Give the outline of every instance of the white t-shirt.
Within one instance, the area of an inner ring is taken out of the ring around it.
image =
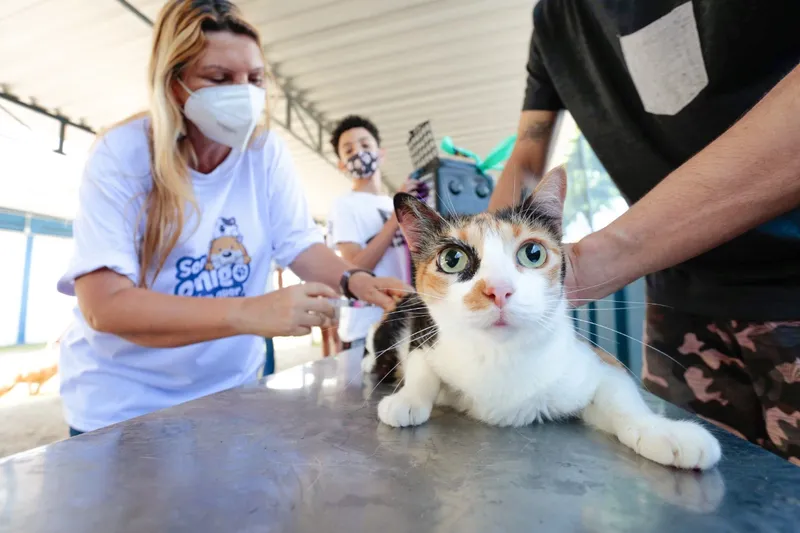
[[[334,247],[341,243],[351,242],[364,247],[379,233],[394,211],[393,200],[390,196],[361,192],[352,192],[335,200],[328,222],[331,238],[330,242]],[[377,276],[394,277],[410,284],[410,254],[400,229],[373,271]],[[339,334],[342,341],[347,342],[365,338],[371,326],[382,318],[383,312],[380,308],[347,308],[342,310],[340,317]]]
[[[273,261],[284,268],[312,244],[323,242],[322,234],[313,222],[287,147],[275,132],[268,132],[245,152],[235,150],[209,175],[191,171],[194,193],[200,209],[200,222],[189,207],[184,232],[151,287],[156,292],[195,297],[238,297],[264,294]],[[92,330],[76,307],[74,323],[62,341],[60,361],[61,391],[67,423],[78,430],[89,431],[252,381],[265,357],[265,339],[252,336],[239,336],[177,348],[163,349],[145,348],[126,341],[117,336]],[[152,185],[147,130],[149,119],[142,118],[118,126],[99,139],[89,156],[80,189],[79,211],[74,222],[74,254],[67,271],[57,285],[60,292],[73,295],[75,278],[105,267],[138,282],[139,272],[134,227],[138,222],[140,236],[145,222],[138,214]]]

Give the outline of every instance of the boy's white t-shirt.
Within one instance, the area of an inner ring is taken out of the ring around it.
[[[187,220],[181,237],[150,289],[167,294],[206,298],[255,296],[264,294],[273,261],[284,268],[312,244],[322,243],[324,238],[312,219],[287,147],[274,132],[268,132],[244,152],[235,150],[209,175],[191,171],[192,186],[200,211],[199,223],[190,206],[186,208]],[[89,326],[77,307],[73,324],[62,340],[60,357],[61,391],[67,424],[78,430],[89,431],[252,381],[265,358],[265,339],[253,336],[239,336],[176,348],[163,349],[141,347],[114,335],[97,332]],[[79,193],[79,211],[74,222],[74,251],[70,266],[57,285],[60,292],[73,296],[75,278],[105,267],[139,283],[136,235],[141,236],[145,218],[138,215],[152,186],[147,128],[150,120],[144,117],[114,128],[99,139],[89,155]]]
[[[364,247],[379,233],[394,211],[393,199],[389,196],[355,191],[337,199],[330,213],[328,222],[332,245],[350,242]],[[400,229],[373,271],[377,276],[397,278],[407,283],[411,282],[411,267],[409,251]],[[369,328],[383,317],[383,309],[372,307],[368,308],[343,308],[340,316],[339,335],[344,343],[366,338]]]

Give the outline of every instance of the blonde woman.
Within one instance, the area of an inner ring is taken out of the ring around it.
[[[265,106],[265,63],[259,36],[230,1],[183,0],[168,2],[157,19],[149,71],[151,102],[149,112],[124,122],[100,136],[89,157],[80,191],[80,208],[74,224],[75,253],[68,271],[59,283],[59,291],[77,295],[76,321],[61,343],[61,392],[72,436],[252,381],[264,359],[264,337],[308,334],[310,328],[329,323],[335,312],[327,298],[338,297],[331,287],[340,287],[345,295],[392,309],[394,296],[406,290],[401,282],[352,269],[325,246],[312,220],[287,148],[275,133],[257,125]],[[310,283],[263,294],[273,260]]]

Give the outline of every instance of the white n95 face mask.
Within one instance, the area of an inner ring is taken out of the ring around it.
[[[192,92],[182,81],[178,81],[190,95],[184,107],[184,115],[208,138],[218,143],[237,149],[244,150],[260,118],[265,106],[266,90],[251,84],[223,85],[206,87]]]

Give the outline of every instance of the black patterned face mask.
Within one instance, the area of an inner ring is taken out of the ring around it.
[[[379,154],[377,152],[359,151],[348,159],[346,165],[346,169],[351,176],[356,179],[369,179],[374,175],[378,167]]]

